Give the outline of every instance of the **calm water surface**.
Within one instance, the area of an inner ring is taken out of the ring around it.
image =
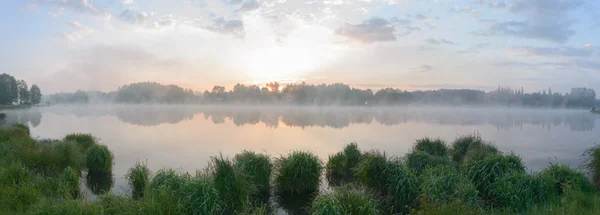
[[[328,155],[338,152],[346,143],[357,142],[363,150],[377,149],[385,151],[388,155],[401,156],[408,152],[415,140],[426,136],[443,138],[448,141],[465,134],[479,133],[484,139],[491,141],[505,152],[513,151],[521,156],[530,171],[538,171],[550,162],[560,162],[576,166],[581,162],[580,157],[584,150],[600,141],[600,134],[596,126],[600,117],[583,110],[485,109],[479,108],[360,108],[254,107],[177,106],[57,106],[8,111],[8,120],[30,123],[32,136],[40,138],[61,138],[70,133],[90,133],[99,138],[101,143],[107,145],[115,156],[113,193],[122,193],[128,189],[124,174],[138,161],[146,162],[151,169],[174,168],[193,173],[198,169],[204,169],[211,157],[220,153],[230,157],[245,149],[265,152],[275,157],[297,149],[314,151],[326,162]]]

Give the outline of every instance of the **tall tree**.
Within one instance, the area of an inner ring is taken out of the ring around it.
[[[24,80],[19,80],[21,81],[17,81],[18,89],[19,103],[22,104],[30,104],[31,102],[30,93],[27,84]]]
[[[41,101],[42,94],[40,89],[36,84],[32,85],[30,90],[31,98],[31,103],[35,105],[39,104]]]
[[[0,104],[11,104],[17,102],[18,102],[18,87],[16,79],[12,76],[4,73],[4,74],[0,75]]]

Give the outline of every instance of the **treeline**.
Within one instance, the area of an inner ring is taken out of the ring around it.
[[[3,105],[36,105],[40,103],[42,98],[42,94],[40,88],[36,85],[32,85],[30,89],[27,84],[24,80],[18,80],[14,77],[5,73],[0,75],[0,104]]]
[[[200,93],[173,85],[163,85],[152,82],[146,82],[126,85],[113,92],[106,93],[100,92],[82,92],[56,94],[49,97],[49,102],[56,103],[169,103],[218,104],[283,104],[306,105],[332,105],[355,106],[427,104],[432,105],[489,105],[539,107],[573,107],[590,108],[597,104],[595,90],[586,88],[573,88],[570,93],[552,93],[551,89],[532,93],[524,93],[523,88],[518,89],[504,88],[500,87],[496,90],[490,92],[468,89],[448,89],[417,91],[410,92],[405,90],[386,88],[376,91],[353,88],[343,83],[314,85],[305,83],[282,85],[276,82],[266,84],[265,86],[237,84],[229,91],[223,86],[214,86],[211,90]]]

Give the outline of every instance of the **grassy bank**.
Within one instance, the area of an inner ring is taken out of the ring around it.
[[[504,153],[477,136],[463,136],[448,144],[445,140],[424,138],[415,142],[414,146],[406,155],[394,155],[379,151],[362,151],[356,143],[349,144],[324,162],[312,152],[296,151],[277,157],[245,150],[230,158],[221,156],[212,157],[208,167],[191,174],[170,169],[151,170],[142,162],[130,168],[125,178],[129,181],[130,192],[124,197],[109,193],[113,183],[112,169],[114,162],[112,152],[89,134],[71,134],[60,140],[39,140],[31,138],[27,126],[17,125],[0,129],[0,214],[251,214],[271,214],[280,208],[292,214],[526,214],[600,214],[600,201],[598,189],[600,182],[600,148],[594,147],[584,152],[585,168],[581,171],[559,164],[553,164],[538,173],[530,174],[518,156],[512,153]],[[99,197],[94,201],[86,200],[80,189],[80,184],[86,186]],[[322,190],[321,178],[326,178],[330,189]]]

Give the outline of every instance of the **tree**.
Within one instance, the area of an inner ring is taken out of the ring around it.
[[[4,73],[5,74],[0,75],[0,104],[10,104],[18,102],[18,87],[16,79],[12,76]]]
[[[40,89],[36,84],[32,85],[30,91],[31,103],[35,105],[39,104],[41,101],[42,94]]]
[[[24,80],[19,80],[21,81],[17,81],[18,89],[19,103],[22,104],[30,104],[31,102],[30,93],[27,84]]]

